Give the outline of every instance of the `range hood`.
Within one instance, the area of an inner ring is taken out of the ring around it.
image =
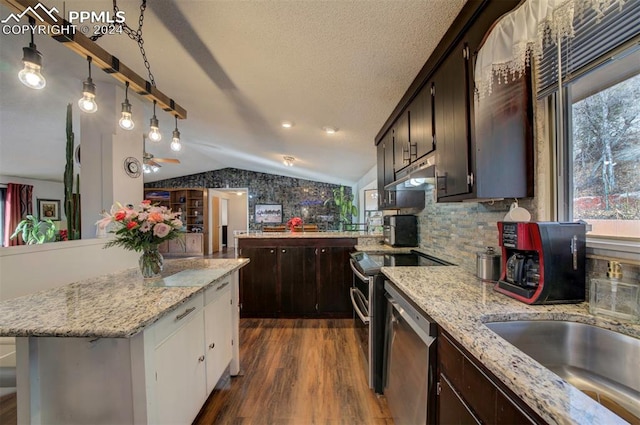
[[[432,152],[401,170],[396,173],[396,180],[384,186],[384,190],[413,190],[411,189],[423,190],[426,184],[435,184],[435,152]]]

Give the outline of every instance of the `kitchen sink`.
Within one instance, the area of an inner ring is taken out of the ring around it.
[[[640,423],[640,371],[638,367],[640,363],[640,339],[587,324],[565,321],[508,321],[484,323],[488,328],[562,378],[601,404],[632,424]]]

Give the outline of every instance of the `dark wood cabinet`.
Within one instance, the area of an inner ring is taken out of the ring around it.
[[[406,166],[410,164],[410,138],[409,131],[410,127],[409,122],[409,111],[407,110],[400,115],[393,126],[394,148],[394,172],[397,172]]]
[[[317,249],[317,263],[316,261],[318,297],[317,308],[319,314],[339,315],[343,314],[348,315],[352,313],[352,307],[349,294],[352,281],[352,272],[349,265],[349,254],[353,249],[350,247],[321,247]]]
[[[439,415],[438,420],[438,424],[456,425],[479,424],[481,423],[473,414],[469,407],[455,390],[445,375],[440,374],[439,379],[438,410]]]
[[[311,247],[292,247],[284,246],[278,248],[279,279],[281,284],[281,316],[290,317],[303,317],[315,314],[316,310],[316,257],[315,253],[316,249]]]
[[[274,310],[274,306],[278,304],[278,255],[276,246],[269,247],[245,247],[241,249],[241,256],[250,259],[249,263],[241,269],[240,274],[242,283],[240,286],[240,296],[243,316],[248,317],[276,317],[278,312]]]
[[[469,68],[469,51],[466,41],[458,43],[445,59],[434,75],[433,84],[435,126],[436,162],[437,173],[436,180],[437,199],[444,197],[469,193],[471,189],[469,158],[470,144],[470,129]]]
[[[423,87],[412,101],[409,106],[410,141],[409,152],[410,161],[413,162],[425,155],[433,151],[435,148],[433,133],[433,101],[431,84],[429,83]]]
[[[351,317],[352,311],[349,290],[351,283],[351,271],[349,265],[349,253],[353,251],[357,240],[349,238],[271,238],[251,239],[239,239],[239,256],[250,259],[249,264],[240,270],[240,300],[242,317]]]
[[[483,39],[495,21],[518,5],[519,0],[486,1],[468,1],[375,138],[378,144],[390,131],[399,132],[395,139],[401,143],[395,147],[396,172],[427,154],[435,145],[437,176],[436,180],[437,202],[445,202],[533,196],[533,138],[531,85],[529,75],[519,87],[495,83],[492,103],[485,109],[490,121],[483,120],[477,125],[476,103],[473,74],[475,57]],[[404,130],[408,122],[408,135]]]
[[[510,425],[544,423],[537,415],[503,385],[471,355],[467,353],[445,332],[441,332],[438,339],[438,368],[437,415],[439,424],[472,424],[485,423]]]

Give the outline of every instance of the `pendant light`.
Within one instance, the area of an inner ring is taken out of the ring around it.
[[[181,141],[180,138],[180,133],[178,129],[177,122],[178,118],[176,114],[175,119],[175,129],[173,132],[173,137],[170,146],[171,149],[176,152],[181,151],[182,147]]]
[[[29,17],[29,21],[31,29],[31,40],[29,46],[23,48],[23,59],[24,67],[18,74],[19,80],[27,87],[35,89],[43,89],[46,85],[46,80],[40,71],[42,64],[42,56],[34,43],[34,30],[35,20]]]
[[[127,130],[131,130],[135,127],[135,123],[132,119],[131,110],[131,105],[128,100],[128,95],[129,83],[127,80],[125,90],[125,100],[122,104],[122,115],[119,121],[119,125],[122,129]]]
[[[159,122],[156,116],[156,100],[154,100],[153,105],[153,116],[150,120],[150,130],[148,134],[150,141],[155,142],[161,142],[162,136],[159,130]]]
[[[98,109],[97,105],[95,101],[95,85],[92,80],[91,75],[91,64],[92,60],[91,56],[87,56],[88,66],[89,71],[88,78],[83,83],[83,97],[77,102],[81,110],[88,113],[95,113]]]

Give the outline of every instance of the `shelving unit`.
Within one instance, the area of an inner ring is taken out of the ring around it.
[[[208,227],[207,223],[208,211],[208,193],[206,189],[183,188],[150,188],[145,190],[145,199],[149,199],[155,204],[168,207],[175,212],[181,212],[181,219],[185,226],[185,236],[183,244],[176,240],[161,244],[159,248],[161,253],[165,254],[179,256],[188,255],[204,255],[207,251],[207,241]]]

